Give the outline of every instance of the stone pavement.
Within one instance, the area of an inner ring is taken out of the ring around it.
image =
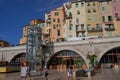
[[[102,71],[97,73],[96,75],[91,77],[92,78],[84,77],[80,77],[73,80],[120,80],[120,70],[107,69],[103,69]],[[49,70],[49,73],[48,80],[68,80],[67,77],[67,72],[65,71]],[[0,80],[24,80],[20,78],[20,72],[15,72],[13,73],[0,73]],[[39,71],[37,72],[32,72],[32,76],[31,79],[34,80],[45,80],[42,76],[42,75]],[[27,80],[29,80],[28,78]]]

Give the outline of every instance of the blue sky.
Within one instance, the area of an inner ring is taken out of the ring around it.
[[[68,0],[0,0],[0,39],[4,40],[8,42],[12,45],[16,45],[19,44],[19,41],[22,35],[22,28],[26,25],[30,23],[28,22],[32,19],[43,19],[44,21],[44,13],[53,9],[57,7],[62,5],[63,3],[67,1]]]

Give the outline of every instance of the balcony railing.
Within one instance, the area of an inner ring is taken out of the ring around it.
[[[98,27],[100,28],[92,28],[86,30],[89,32],[102,32],[103,31],[102,27]]]
[[[113,27],[106,27],[105,30],[108,31],[114,31],[116,29]]]
[[[83,29],[76,29],[76,32],[85,32],[87,30]]]
[[[66,15],[66,19],[72,19],[72,15]]]
[[[46,22],[50,23],[51,21],[51,19],[46,19]]]

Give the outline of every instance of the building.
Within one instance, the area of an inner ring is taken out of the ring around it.
[[[100,12],[102,24],[103,30],[103,35],[104,33],[103,37],[108,37],[113,36],[114,28],[112,18],[113,20],[112,15],[112,1],[110,0],[103,0],[105,1],[101,1],[100,4]],[[112,28],[112,29],[111,30],[111,28]]]
[[[120,36],[120,19],[119,18],[114,18],[113,20],[115,32],[114,30],[113,34],[115,36]]]
[[[119,17],[120,19],[120,8],[119,10],[120,6],[120,0],[112,0],[112,16],[115,17]]]
[[[87,36],[86,29],[86,20],[85,16],[86,18],[85,9],[85,1],[81,1],[80,0],[76,1],[68,2],[64,3],[65,13],[65,23],[66,21],[65,26],[65,39],[67,40],[71,38],[82,37],[83,37]]]
[[[44,21],[40,19],[36,19],[34,20],[30,20],[30,23],[27,25],[23,27],[23,34],[20,40],[20,44],[25,44],[26,43],[27,35],[27,30],[29,27],[36,26],[44,27]]]
[[[23,27],[23,34],[20,40],[20,44],[25,44],[26,43],[27,35],[27,29],[31,26],[27,25]]]
[[[9,43],[3,40],[0,40],[0,49],[2,47],[6,47],[10,45]]]
[[[85,4],[86,10],[85,14],[86,12],[86,20],[87,32],[87,36],[101,36],[99,37],[103,36],[103,31],[101,21],[100,17],[101,18],[100,10],[100,6],[101,6],[99,1],[97,0],[89,0],[91,1],[86,1]]]
[[[52,10],[48,13],[46,13],[46,19],[45,17],[46,25],[47,29],[46,27],[47,32],[51,33],[50,34],[50,41],[53,42],[58,41],[62,41],[64,38],[64,27],[63,29],[64,21],[64,8],[62,7],[58,7],[60,8],[57,8],[53,10]]]

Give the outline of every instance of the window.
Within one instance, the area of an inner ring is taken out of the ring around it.
[[[98,20],[97,19],[96,15],[95,17],[94,15],[94,21]]]
[[[93,2],[93,6],[95,6],[95,2]]]
[[[88,2],[87,6],[90,6],[90,3]]]
[[[55,22],[55,18],[53,18],[53,22]]]
[[[58,27],[58,24],[56,24],[56,27]]]
[[[118,13],[115,13],[115,17],[118,17]]]
[[[80,11],[78,9],[77,14],[80,14]]]
[[[96,28],[100,27],[99,26],[99,24],[96,24]]]
[[[102,11],[105,11],[105,7],[102,7]]]
[[[91,18],[92,17],[88,16],[88,20],[90,23],[91,19]]]
[[[69,26],[69,30],[72,30],[72,26]]]
[[[90,26],[92,25],[88,24],[87,27],[88,31],[89,30],[92,28]]]
[[[76,18],[76,23],[79,24],[79,18]]]
[[[77,1],[75,5],[76,7],[77,9],[78,7],[78,3]]]
[[[96,24],[96,28],[97,30],[101,29],[100,24]]]
[[[61,27],[61,24],[58,24],[58,27]]]
[[[58,17],[57,22],[60,23],[60,19]]]
[[[69,29],[69,30],[73,30],[72,29],[73,24],[70,24]]]
[[[84,2],[81,2],[81,6],[84,7]]]
[[[93,12],[96,12],[95,8],[94,10],[93,8]]]
[[[53,28],[54,30],[56,27],[54,23]]]
[[[72,13],[70,11],[69,13],[69,17],[72,17]]]
[[[58,30],[57,33],[58,36],[60,36],[60,30]]]
[[[80,34],[76,33],[76,37],[79,37],[79,35]]]
[[[105,22],[105,16],[102,16],[102,21]]]
[[[112,21],[112,16],[108,16],[108,21]]]
[[[54,15],[57,16],[59,15],[59,12],[55,12]]]
[[[90,9],[88,9],[88,13],[91,13]]]
[[[76,29],[77,30],[79,30],[79,26],[77,24]]]
[[[81,24],[81,30],[84,30],[84,24]]]

